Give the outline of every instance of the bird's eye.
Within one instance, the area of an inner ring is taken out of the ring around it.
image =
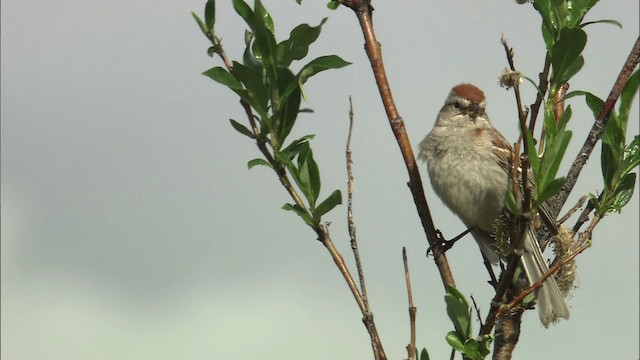
[[[458,109],[462,106],[461,105],[460,102],[457,101],[453,103],[453,106]]]

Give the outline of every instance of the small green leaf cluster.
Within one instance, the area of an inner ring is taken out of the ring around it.
[[[230,120],[232,127],[240,133],[270,147],[269,152],[272,156],[265,154],[265,159],[254,159],[248,162],[248,168],[258,165],[270,167],[280,175],[287,170],[308,203],[284,204],[283,209],[292,211],[301,216],[307,224],[317,230],[322,216],[341,203],[341,193],[337,190],[318,204],[321,185],[319,169],[309,143],[314,135],[307,135],[288,143],[288,138],[301,112],[309,111],[300,107],[303,96],[303,86],[309,78],[325,70],[342,68],[350,63],[335,55],[323,56],[310,61],[295,74],[290,68],[291,64],[306,57],[310,46],[318,38],[326,18],[316,26],[301,24],[291,30],[289,38],[280,42],[275,40],[273,19],[260,0],[255,0],[253,9],[242,0],[232,0],[234,9],[250,28],[244,32],[245,48],[241,62],[233,61],[231,68],[215,67],[202,73],[236,93],[251,110],[250,127],[246,126],[235,120]],[[215,12],[215,1],[209,0],[205,7],[205,21],[193,15],[201,30],[214,45],[207,52],[211,55],[219,51],[219,40],[214,36]]]
[[[621,212],[622,208],[630,201],[634,191],[637,174],[630,172],[639,165],[639,157],[638,150],[640,138],[637,134],[630,143],[626,145],[626,133],[630,109],[634,98],[639,86],[639,73],[637,70],[631,77],[621,94],[618,112],[612,111],[610,115],[602,138],[601,167],[604,183],[604,189],[598,198],[592,194],[591,199],[594,204],[598,216],[602,217],[611,212]],[[579,95],[585,95],[585,100],[597,119],[604,105],[604,101],[591,93],[583,92]]]
[[[486,335],[476,338],[472,338],[472,331],[471,308],[463,294],[459,292],[456,288],[448,285],[445,300],[447,307],[447,313],[449,317],[454,325],[455,330],[448,333],[445,339],[451,347],[457,351],[461,352],[467,358],[474,360],[480,360],[485,358],[490,352],[490,346],[494,339],[494,335]]]

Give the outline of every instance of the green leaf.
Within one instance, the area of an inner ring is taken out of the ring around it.
[[[245,21],[245,22],[251,26],[253,22],[254,15],[253,11],[244,1],[240,0],[233,0],[233,3],[234,9]]]
[[[313,154],[308,142],[306,142],[301,144],[300,152],[299,152],[298,157],[299,181],[303,192],[308,201],[311,208],[315,210],[315,204],[318,198],[321,186],[318,166],[313,157]]]
[[[520,214],[520,209],[518,205],[514,195],[512,191],[508,191],[506,196],[505,199],[505,205],[507,209],[511,214],[516,215]]]
[[[316,58],[307,64],[300,70],[296,76],[298,81],[297,84],[291,84],[285,92],[285,95],[295,91],[296,87],[300,90],[303,96],[304,96],[302,89],[304,83],[312,76],[320,72],[331,69],[337,69],[352,64],[345,61],[338,56],[334,55],[329,55]]]
[[[614,178],[618,169],[618,166],[621,160],[618,153],[614,149],[611,145],[603,140],[602,144],[601,153],[601,169],[605,186],[607,188],[614,186],[615,179]]]
[[[276,127],[278,136],[278,145],[282,144],[291,131],[298,117],[301,101],[301,94],[299,89],[296,84],[296,79],[293,74],[289,69],[278,69],[278,85],[280,93],[286,93],[286,96],[281,97],[274,113],[274,118],[278,119]],[[293,88],[293,92],[287,93],[286,88]]]
[[[467,301],[462,293],[461,293],[455,288],[451,286],[447,286],[447,292],[445,295],[445,301],[447,305],[447,313],[452,322],[457,333],[461,335],[465,339],[470,337],[471,329],[470,308]]]
[[[306,82],[308,78],[320,72],[330,69],[336,69],[344,67],[351,64],[351,63],[344,60],[336,55],[329,55],[316,58],[303,67],[298,74],[298,81],[301,87]]]
[[[612,208],[613,211],[620,213],[623,207],[629,202],[632,197],[634,191],[636,179],[636,173],[632,173],[626,175],[619,184],[614,194]]]
[[[263,84],[261,73],[254,70],[249,67],[234,61],[232,73],[237,80],[241,81],[244,86],[251,94],[255,100],[255,105],[260,113],[266,113],[268,105],[268,91],[264,83]]]
[[[558,80],[560,84],[568,82],[573,76],[581,70],[585,63],[584,58],[581,54],[566,70],[562,77]]]
[[[481,340],[480,343],[479,351],[482,357],[483,358],[488,355],[491,351],[491,344],[494,340],[494,336],[492,335],[484,335]]]
[[[623,156],[622,168],[623,170],[622,174],[625,175],[629,173],[632,170],[639,165],[640,161],[639,154],[639,150],[640,136],[636,135],[629,145],[625,148]]]
[[[594,119],[597,119],[604,106],[604,101],[595,95],[587,92],[585,94],[585,102],[592,112],[594,116]]]
[[[273,57],[275,46],[275,42],[273,28],[273,22],[270,16],[259,0],[254,3],[255,13],[243,0],[233,0],[233,5],[235,10],[243,19],[251,29],[255,38],[253,45],[253,50],[258,60],[262,61],[264,65],[274,64]],[[269,76],[275,78],[275,74],[269,73]]]
[[[202,73],[206,76],[223,85],[224,85],[233,90],[238,89],[243,89],[242,84],[231,74],[221,67],[214,67]]]
[[[321,217],[325,214],[332,210],[336,206],[342,203],[342,198],[340,190],[335,190],[330,196],[317,206],[313,215],[317,223],[320,223]]]
[[[478,360],[482,359],[482,356],[480,356],[479,351],[479,345],[477,341],[477,340],[470,338],[465,341],[463,353],[469,358],[474,360]]]
[[[254,4],[254,8],[255,14],[258,19],[261,19],[266,29],[267,29],[272,33],[270,34],[274,34],[274,23],[270,15],[260,0],[255,0]]]
[[[430,360],[429,357],[429,355],[426,348],[423,348],[420,354],[419,360]]]
[[[302,143],[307,142],[315,137],[315,135],[309,134],[311,135],[306,135],[296,140],[295,140],[284,149],[280,152],[290,154],[289,158],[292,159],[298,154]]]
[[[536,204],[541,204],[548,199],[560,191],[564,183],[565,177],[559,177],[561,178],[556,178],[552,180],[549,180],[543,189],[541,189],[541,192],[537,193],[536,198]]]
[[[614,25],[620,28],[621,29],[623,29],[623,27],[621,23],[615,20],[611,19],[602,19],[604,20],[593,21],[582,23],[580,26],[584,28],[585,26],[593,24],[599,24],[601,23]]]
[[[245,126],[230,118],[230,122],[234,129],[240,133],[249,137],[255,140],[255,136],[251,130],[250,130]]]
[[[289,39],[283,41],[277,45],[276,52],[279,66],[284,67],[288,67],[293,60],[299,60],[305,57],[308,53],[309,47],[318,37],[321,31],[322,25],[326,22],[327,18],[324,18],[318,26],[312,27],[307,24],[303,24],[299,25],[291,31]]]
[[[555,178],[565,154],[567,148],[572,137],[572,131],[564,131],[560,139],[554,139],[553,146],[552,155],[548,155],[545,153],[543,160],[545,164],[543,171],[546,177],[551,178]]]
[[[203,21],[193,12],[191,12],[192,16],[198,25],[202,32],[205,36],[209,36],[208,35],[209,30]]]
[[[291,204],[287,203],[282,206],[282,209],[288,211],[292,211],[294,212],[301,217],[306,224],[315,229],[315,225],[310,217],[305,210],[296,204]]]
[[[340,5],[341,4],[339,0],[332,0],[327,4],[327,8],[329,8],[331,10],[336,10]]]
[[[599,0],[570,0],[568,1],[561,1],[567,3],[568,12],[567,17],[566,26],[570,27],[574,27],[579,26],[582,21],[584,17],[588,12]]]
[[[464,350],[464,345],[457,332],[453,331],[450,331],[446,336],[446,340],[449,345],[455,350],[461,352],[465,351]]]
[[[205,6],[205,22],[207,26],[207,28],[213,31],[215,23],[215,0],[208,0]]]
[[[576,68],[575,61],[579,62],[579,58],[586,44],[587,36],[585,32],[579,28],[566,28],[561,30],[559,37],[553,46],[551,55],[552,57],[552,65],[553,71],[551,84],[553,88],[557,88],[561,84],[561,80],[567,79],[568,69],[572,67]]]
[[[626,134],[627,122],[632,103],[638,90],[640,82],[640,74],[637,69],[632,75],[627,83],[623,89],[620,98],[619,112],[618,119],[621,123],[620,126],[624,129],[624,133]]]
[[[252,169],[254,167],[259,165],[268,167],[272,169],[273,169],[273,167],[269,162],[265,160],[260,158],[256,158],[251,160],[247,163],[248,169]]]

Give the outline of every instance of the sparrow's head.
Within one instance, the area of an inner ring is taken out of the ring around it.
[[[468,127],[470,122],[482,127],[489,121],[485,111],[486,101],[483,91],[474,85],[465,83],[453,87],[440,111],[438,118],[439,125],[458,127]]]

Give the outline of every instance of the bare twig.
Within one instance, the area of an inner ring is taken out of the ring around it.
[[[472,231],[473,229],[474,228],[470,227],[455,237],[449,240],[444,239],[444,237],[440,230],[436,230],[438,241],[441,245],[444,252],[448,251],[449,250],[454,246],[456,242]],[[432,249],[430,246],[427,250],[427,258],[432,251]]]
[[[596,144],[600,139],[603,133],[609,117],[620,95],[622,90],[628,82],[630,77],[640,61],[640,37],[638,37],[614,84],[610,93],[606,100],[602,109],[590,131],[585,142],[569,170],[562,188],[549,202],[551,206],[552,214],[556,217],[566,201],[574,186],[581,171],[593,150]]]
[[[472,300],[476,315],[481,327],[483,326],[483,323],[480,311],[473,295],[470,295],[470,296]]]
[[[580,235],[575,245],[581,247],[586,246],[585,243],[588,239],[590,239],[592,234],[595,227],[599,222],[601,218],[600,216],[596,215],[592,220],[587,230],[580,234]]]
[[[568,210],[566,214],[558,220],[558,224],[562,224],[568,220],[579,208],[583,206],[584,203],[588,197],[587,195],[583,195],[576,203],[572,208]]]
[[[409,308],[410,328],[410,342],[406,347],[408,354],[408,360],[413,360],[415,355],[416,349],[415,345],[416,341],[416,314],[417,310],[413,302],[410,278],[407,257],[406,253],[406,249],[407,248],[403,247],[402,254],[405,273],[405,277],[407,289],[408,297]]]
[[[546,53],[544,67],[543,65],[543,70],[539,75],[539,83],[538,88],[539,92],[537,94],[535,102],[529,107],[531,108],[529,129],[533,135],[537,118],[537,117],[543,100],[548,87],[548,78],[551,65],[551,58],[548,53]]]
[[[375,359],[384,359],[384,353],[381,342],[377,333],[373,319],[373,315],[369,306],[364,275],[357,241],[355,224],[353,218],[353,213],[352,209],[353,201],[353,179],[351,150],[350,147],[354,121],[354,115],[352,99],[350,95],[349,100],[349,124],[346,148],[346,162],[348,182],[348,201],[347,218],[351,247],[354,255],[359,281],[362,300],[366,310],[363,314],[363,321],[370,333],[371,343]]]
[[[497,289],[499,284],[494,272],[493,269],[492,265],[488,258],[481,251],[481,254],[483,258],[483,262],[487,270],[490,277],[489,285],[490,284],[496,291]]]
[[[351,150],[350,147],[354,121],[353,105],[351,96],[349,96],[349,124],[346,148],[346,159],[347,175],[348,179],[347,188],[348,199],[347,204],[347,214],[348,230],[351,242],[351,246],[354,256],[360,284],[360,288],[365,306],[369,308],[364,276],[360,257],[358,247],[355,224],[354,224],[352,207],[353,201],[353,179]]]
[[[416,207],[429,244],[433,250],[434,260],[439,271],[443,285],[455,286],[455,282],[445,254],[441,245],[437,240],[436,232],[425,196],[422,182],[411,144],[408,137],[404,123],[397,110],[386,74],[383,62],[380,44],[377,41],[373,27],[372,14],[373,10],[368,0],[344,0],[342,4],[352,9],[358,18],[365,41],[365,50],[370,62],[380,95],[393,133],[401,151],[409,176],[408,184],[413,196]]]
[[[595,209],[595,205],[593,201],[590,199],[587,204],[587,205],[580,215],[576,221],[576,223],[571,231],[575,234],[577,234],[580,229],[584,223],[585,223],[589,220],[589,216],[591,212]],[[601,202],[603,194],[601,193],[598,198],[597,202]]]

